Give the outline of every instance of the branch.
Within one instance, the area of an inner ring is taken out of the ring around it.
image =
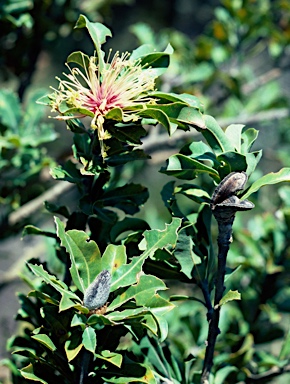
[[[61,182],[63,183],[58,183],[47,191],[22,206],[17,210],[9,215],[8,219],[8,223],[11,227],[16,224],[20,221],[28,217],[38,210],[42,208],[44,201],[55,199],[64,193],[65,193],[74,185],[68,182]]]

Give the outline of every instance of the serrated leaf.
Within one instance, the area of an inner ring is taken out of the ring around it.
[[[130,300],[135,300],[138,306],[149,306],[147,303],[151,300],[152,296],[154,296],[158,290],[163,290],[167,289],[167,288],[163,281],[154,276],[148,275],[141,275],[139,281],[135,284],[130,287],[124,292],[116,297],[106,310],[108,311],[112,311],[122,305],[126,302]],[[170,306],[169,302],[166,303]]]
[[[242,197],[242,201],[243,200],[249,197],[252,193],[256,192],[262,187],[266,185],[270,185],[282,182],[290,182],[290,168],[283,168],[278,172],[274,173],[272,172],[268,174],[265,175],[253,183],[250,187]]]
[[[43,269],[43,265],[39,266],[28,263],[29,268],[31,269],[33,273],[41,278],[48,284],[54,287],[57,291],[61,293],[60,310],[61,311],[74,307],[79,309],[81,306],[81,301],[79,297],[68,289],[67,285],[56,278],[55,276],[51,275]]]
[[[219,306],[221,306],[225,304],[230,301],[237,300],[241,300],[241,295],[236,289],[235,291],[229,290],[223,297],[220,301],[219,304]]]
[[[195,266],[201,262],[200,258],[193,251],[193,245],[192,238],[186,232],[186,228],[182,228],[178,233],[178,238],[176,246],[174,251],[174,255],[178,261],[181,267],[180,271],[183,272],[190,280],[192,277],[192,271]]]
[[[85,232],[76,230],[70,230],[65,232],[64,224],[56,217],[55,220],[57,230],[57,234],[61,241],[61,245],[65,247],[70,256],[71,262],[71,266],[70,270],[73,281],[79,290],[84,293],[88,287],[101,270],[101,256],[100,251],[97,245],[94,241],[90,240],[88,236]]]
[[[38,334],[40,335],[35,335],[30,337],[36,340],[52,351],[55,351],[57,348],[48,335],[44,334]]]
[[[43,384],[49,384],[48,382],[35,375],[34,372],[33,366],[34,365],[30,364],[29,365],[21,369],[20,372],[23,377],[28,380],[35,381],[39,382]]]
[[[181,219],[177,218],[173,218],[171,224],[166,224],[166,228],[163,230],[152,230],[143,232],[144,238],[142,241],[142,247],[141,249],[145,251],[139,256],[133,257],[131,263],[126,265],[122,265],[121,267],[116,270],[112,277],[111,290],[112,292],[118,288],[128,286],[134,284],[137,280],[137,275],[141,272],[143,264],[146,258],[153,255],[156,250],[160,248],[161,249],[167,246],[174,246],[177,238],[177,230],[181,223]]]
[[[95,330],[91,327],[86,327],[84,331],[82,337],[82,343],[84,347],[86,349],[94,354],[96,349],[97,343],[96,335]]]

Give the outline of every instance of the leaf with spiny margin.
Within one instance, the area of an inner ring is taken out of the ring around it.
[[[57,230],[57,234],[61,241],[61,245],[65,247],[70,256],[71,262],[70,272],[74,283],[80,291],[84,293],[95,277],[102,271],[100,250],[95,242],[89,239],[88,235],[84,231],[74,230],[65,231],[64,224],[55,216],[55,221]]]
[[[192,272],[195,266],[201,262],[200,258],[193,251],[193,242],[191,237],[186,232],[186,228],[182,228],[178,233],[178,238],[176,246],[174,253],[175,258],[177,259],[179,263],[181,268],[181,272],[184,273],[190,280],[192,277]]]
[[[177,237],[177,231],[181,224],[181,219],[177,218],[173,218],[172,222],[170,224],[166,224],[166,228],[163,230],[148,230],[143,233],[144,238],[139,245],[140,249],[144,251],[140,256],[133,257],[130,264],[123,265],[115,271],[112,277],[111,292],[112,292],[121,287],[125,287],[134,284],[137,280],[137,275],[142,271],[142,267],[144,262],[146,258],[153,256],[155,251],[158,249],[162,249],[168,247],[174,247],[176,243]]]
[[[157,295],[156,292],[159,290],[166,290],[167,288],[163,281],[154,276],[150,275],[141,275],[137,283],[132,285],[124,292],[120,295],[118,295],[108,307],[107,312],[114,310],[122,305],[126,302],[130,300],[134,300],[138,306],[152,307],[148,303],[152,303],[154,297],[160,298],[160,302],[155,302],[155,307],[157,303],[157,305],[166,306],[173,308],[174,307],[171,303]]]
[[[54,276],[49,274],[48,272],[44,270],[42,265],[39,266],[28,263],[29,268],[31,269],[33,273],[39,277],[48,284],[54,287],[57,291],[61,293],[61,298],[59,307],[61,311],[66,310],[73,307],[84,312],[89,312],[81,304],[81,299],[75,294],[68,289],[67,285],[59,280]]]

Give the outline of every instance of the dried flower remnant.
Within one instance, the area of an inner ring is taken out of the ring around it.
[[[137,121],[139,118],[138,111],[145,109],[147,104],[155,104],[154,100],[148,96],[148,92],[154,90],[155,82],[155,78],[150,69],[144,70],[139,60],[130,60],[130,53],[124,53],[120,56],[117,51],[110,63],[106,63],[102,70],[95,56],[85,59],[83,55],[83,70],[77,67],[71,68],[67,65],[70,70],[70,74],[64,74],[67,79],[65,80],[58,78],[59,84],[59,88],[54,90],[51,102],[52,110],[60,114],[56,119],[68,120],[88,116],[92,117],[91,124],[91,128],[98,131],[98,137],[100,141],[103,157],[106,157],[103,141],[110,137],[104,126],[106,115],[115,108],[121,109],[122,117],[122,122]],[[63,106],[67,107],[64,112]]]
[[[86,290],[84,294],[84,298],[83,301],[85,306],[90,310],[96,310],[100,308],[105,305],[108,299],[110,291],[111,278],[111,274],[108,270],[104,270],[99,273],[95,279]]]

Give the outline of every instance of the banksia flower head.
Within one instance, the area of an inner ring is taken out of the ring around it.
[[[120,55],[117,51],[110,63],[107,61],[103,67],[98,62],[97,56],[92,57],[82,56],[83,63],[81,65],[83,69],[77,67],[71,68],[67,65],[70,70],[70,74],[64,74],[67,79],[56,78],[59,82],[59,88],[54,90],[50,104],[53,111],[60,113],[57,119],[67,120],[89,116],[92,118],[91,123],[91,128],[98,131],[98,136],[101,144],[102,152],[105,158],[104,146],[102,146],[103,140],[110,137],[104,128],[104,124],[107,114],[114,109],[117,109],[122,122],[134,121],[139,120],[138,111],[146,108],[146,104],[151,104],[155,101],[148,96],[148,92],[154,90],[155,80],[149,69],[144,70],[139,60],[130,60],[130,56],[127,52]]]

